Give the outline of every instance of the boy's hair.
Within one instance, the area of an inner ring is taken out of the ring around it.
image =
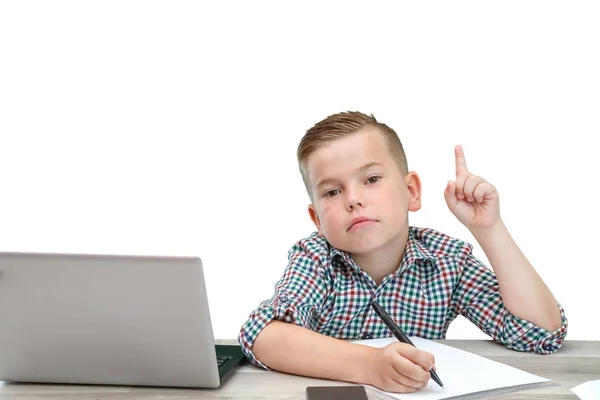
[[[306,167],[306,161],[310,154],[331,141],[351,135],[367,127],[374,127],[386,139],[388,147],[393,157],[404,176],[408,173],[408,168],[406,156],[401,142],[395,131],[385,124],[378,122],[372,114],[368,116],[360,112],[351,112],[349,111],[331,115],[319,122],[309,129],[301,140],[297,150],[297,155],[300,171],[307,191],[311,200],[313,200],[312,195],[311,185]]]

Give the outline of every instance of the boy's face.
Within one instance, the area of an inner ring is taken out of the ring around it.
[[[383,135],[374,128],[368,127],[360,131],[341,139],[337,139],[318,149],[306,159],[306,169],[312,186],[313,204],[309,205],[309,213],[319,232],[323,236],[335,247],[350,253],[364,254],[380,250],[388,246],[395,246],[400,239],[405,238],[408,225],[408,210],[415,211],[420,208],[420,181],[414,171],[404,176],[394,160]]]

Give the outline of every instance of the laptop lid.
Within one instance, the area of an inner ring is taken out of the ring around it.
[[[201,259],[194,257],[176,257],[11,253],[0,253],[0,380],[30,382],[197,387],[216,387],[220,385],[213,334]]]

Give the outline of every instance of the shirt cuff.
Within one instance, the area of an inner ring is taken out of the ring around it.
[[[256,358],[252,350],[255,341],[260,332],[274,319],[304,327],[309,329],[313,329],[313,322],[315,318],[315,311],[313,307],[298,304],[293,298],[284,292],[280,292],[267,303],[263,305],[253,312],[248,320],[241,329],[238,340],[246,357],[254,364],[267,370],[272,370]]]
[[[530,322],[512,314],[507,309],[504,321],[504,330],[499,334],[500,339],[506,346],[518,351],[533,352],[540,354],[550,354],[555,352],[560,348],[567,333],[568,322],[562,305],[557,303],[561,316],[561,327],[551,332]]]
[[[243,353],[251,362],[257,366],[267,370],[272,370],[256,358],[252,350],[251,350],[258,335],[267,324],[271,322],[274,318],[273,307],[268,306],[254,312],[248,320],[243,326],[239,334],[238,339]]]

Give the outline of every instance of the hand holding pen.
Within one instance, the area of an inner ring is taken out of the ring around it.
[[[416,348],[380,305],[373,301],[372,306],[385,324],[399,341],[377,350],[366,369],[371,371],[368,375],[370,383],[381,389],[392,392],[406,393],[416,391],[426,386],[430,377],[441,386],[443,386],[441,381],[433,369],[434,363],[434,358],[431,354]]]

